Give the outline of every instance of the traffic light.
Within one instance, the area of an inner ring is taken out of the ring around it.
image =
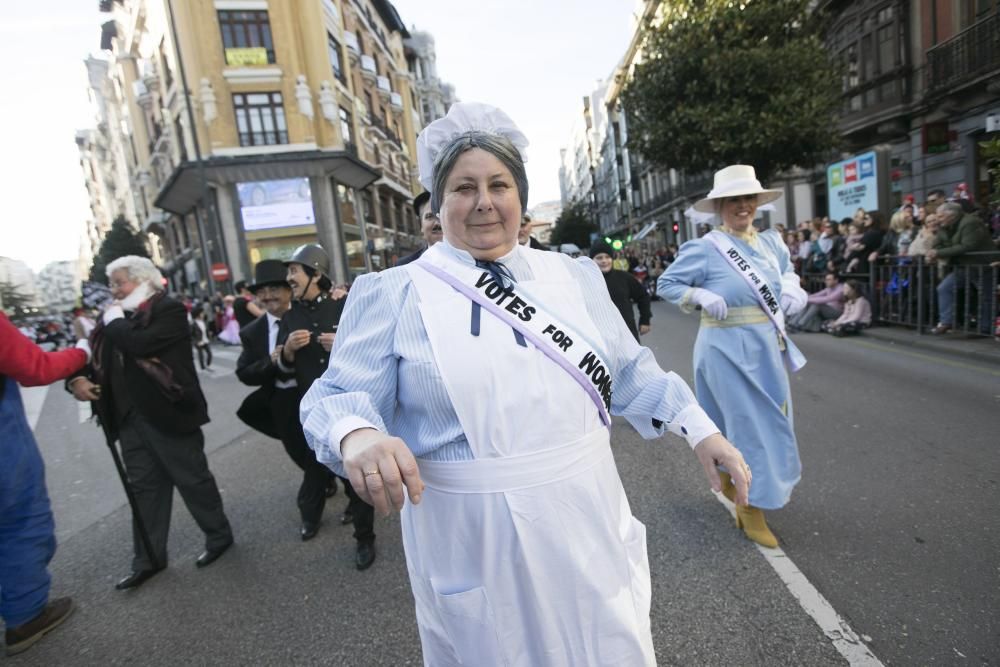
[[[616,251],[620,251],[623,247],[623,242],[619,239],[615,239],[611,244],[612,248]]]
[[[672,230],[675,234],[679,232],[679,224],[675,222],[672,226]]]

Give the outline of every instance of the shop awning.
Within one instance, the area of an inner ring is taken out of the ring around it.
[[[311,151],[226,157],[214,156],[204,160],[205,177],[210,185],[220,186],[243,182],[289,179],[320,175],[334,178],[338,183],[357,189],[363,189],[380,178],[381,174],[345,151],[317,151]],[[178,165],[156,198],[154,205],[169,212],[182,215],[190,211],[201,199],[202,189],[199,164],[193,161],[187,161]]]
[[[657,227],[658,221],[652,221],[643,228],[640,231],[634,238],[633,236],[633,241],[641,240],[651,233]]]

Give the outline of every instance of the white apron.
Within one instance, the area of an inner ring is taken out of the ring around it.
[[[427,487],[418,506],[407,504],[402,513],[402,528],[425,665],[503,665],[512,666],[655,665],[649,621],[650,585],[644,526],[632,516],[597,408],[581,386],[533,345],[519,346],[509,326],[484,309],[479,336],[470,335],[471,301],[417,265],[408,265],[440,374],[476,459],[462,462],[417,461]],[[515,289],[544,304],[548,312],[599,346],[602,339],[587,315],[580,288],[558,257],[528,249],[527,254],[535,279],[517,283]],[[442,268],[455,261],[440,253],[428,251],[423,257]]]

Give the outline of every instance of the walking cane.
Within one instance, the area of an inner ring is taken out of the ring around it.
[[[156,556],[143,520],[126,471],[114,441],[102,423],[102,429],[105,435],[106,441],[125,491],[132,513],[135,524],[153,569],[158,570],[161,566]]]

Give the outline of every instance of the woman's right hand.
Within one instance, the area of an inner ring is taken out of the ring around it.
[[[341,440],[341,452],[345,469],[354,489],[363,500],[371,505],[383,516],[388,516],[390,509],[401,510],[404,504],[403,486],[405,486],[413,505],[419,504],[424,487],[415,458],[402,439],[388,435],[372,428],[363,428],[351,432]]]
[[[694,288],[691,298],[692,302],[698,305],[712,317],[717,320],[725,320],[727,316],[727,306],[724,298],[716,293],[703,288]]]

